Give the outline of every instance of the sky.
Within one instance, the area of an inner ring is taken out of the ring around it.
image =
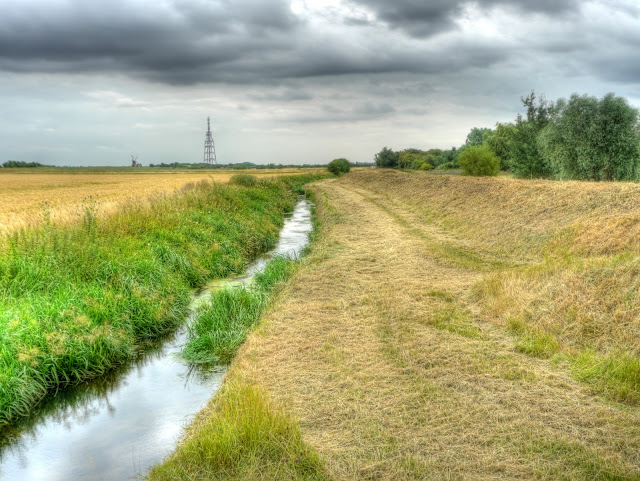
[[[381,148],[448,148],[463,144],[470,129],[511,121],[523,110],[520,99],[533,89],[551,101],[575,93],[600,97],[609,92],[626,97],[631,105],[640,106],[640,4],[635,0],[580,1],[576,0],[427,0],[0,0],[0,163],[11,160],[75,166],[129,165],[132,153],[143,164],[167,162],[202,162],[207,116],[211,123],[219,163],[325,163],[337,157],[368,163]]]

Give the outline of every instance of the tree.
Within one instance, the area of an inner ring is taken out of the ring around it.
[[[339,176],[350,171],[350,164],[348,160],[344,158],[333,159],[328,165],[327,168],[333,175]]]
[[[548,162],[542,156],[538,147],[538,135],[548,123],[554,107],[552,103],[547,101],[542,95],[537,101],[533,90],[527,97],[520,99],[527,110],[527,116],[525,121],[520,114],[516,117],[515,129],[512,133],[512,140],[510,152],[509,167],[516,176],[527,178],[549,177],[552,172]]]
[[[500,160],[500,170],[508,170],[513,148],[513,143],[516,131],[516,126],[510,123],[506,124],[498,123],[493,133],[487,136],[485,142],[498,157]]]
[[[564,179],[619,180],[636,180],[640,171],[640,127],[638,110],[630,106],[625,99],[609,93],[601,99],[573,94],[569,100],[560,99],[552,113],[552,118],[540,135],[538,144],[541,152],[550,166],[554,177]]]
[[[480,145],[478,146],[469,146],[459,155],[459,163],[462,170],[463,174],[475,176],[495,176],[499,172],[500,160],[487,145]]]
[[[467,136],[466,140],[465,145],[471,146],[475,146],[482,145],[485,141],[487,137],[493,133],[493,130],[489,128],[479,128],[473,127]]]
[[[398,166],[399,154],[390,149],[385,146],[380,152],[376,154],[374,158],[375,162],[378,167],[389,168],[394,168]]]

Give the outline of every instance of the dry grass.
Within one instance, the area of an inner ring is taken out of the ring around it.
[[[53,222],[68,222],[77,220],[79,211],[89,204],[96,203],[100,213],[104,215],[114,212],[116,207],[130,198],[144,199],[162,192],[170,193],[189,183],[195,183],[203,179],[225,182],[240,171],[215,171],[192,170],[162,171],[137,170],[127,171],[120,169],[109,170],[85,169],[62,170],[0,169],[0,234],[9,232],[18,228],[42,222],[46,211]],[[309,168],[303,171],[298,169],[242,171],[260,177],[309,173]]]
[[[474,286],[496,270],[511,270],[531,258],[532,234],[544,242],[556,221],[550,215],[538,225],[520,221],[520,233],[514,219],[499,216],[494,227],[484,207],[493,203],[490,192],[504,188],[500,183],[517,181],[412,176],[399,173],[361,172],[315,185],[324,232],[304,266],[294,277],[258,331],[251,335],[241,350],[227,382],[233,382],[240,376],[258,387],[297,418],[305,441],[315,448],[326,463],[327,479],[640,479],[640,409],[608,402],[574,379],[566,367],[520,352],[514,345],[514,337],[497,324],[483,321],[486,306],[475,301]],[[511,222],[513,230],[505,232],[506,241],[495,238]],[[510,210],[496,205],[493,215]],[[536,218],[529,210],[522,218]],[[531,187],[546,190],[536,181]],[[268,470],[260,477],[271,480]]]
[[[476,291],[486,317],[509,329],[519,336],[523,351],[548,357],[559,351],[574,357],[591,350],[598,357],[591,368],[617,358],[627,360],[613,369],[629,380],[632,392],[625,387],[613,397],[640,402],[640,255],[640,185],[630,183],[608,183],[533,181],[509,179],[483,179],[447,176],[411,175],[396,172],[376,173],[364,172],[351,178],[356,185],[375,191],[387,200],[413,212],[417,225],[432,225],[446,232],[477,257],[494,264]],[[496,261],[503,261],[502,268],[496,268]],[[521,329],[513,329],[514,323],[523,325]]]

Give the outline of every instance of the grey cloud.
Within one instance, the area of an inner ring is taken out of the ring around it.
[[[384,102],[379,103],[368,101],[366,102],[361,102],[355,105],[343,104],[339,106],[334,104],[323,104],[316,112],[308,114],[290,114],[278,120],[293,123],[315,123],[356,122],[376,120],[383,118],[387,118],[393,115],[397,112],[396,108],[388,103]]]
[[[262,1],[258,0],[220,0],[212,2],[175,0],[162,4],[118,0],[110,2],[86,2],[78,0],[57,4],[13,1],[0,5],[0,69],[21,72],[103,72],[115,71],[138,72],[144,77],[171,83],[206,81],[208,77],[216,78],[216,67],[247,55],[258,55],[266,50],[284,48],[277,36],[292,32],[299,23],[285,0]]]
[[[372,118],[384,116],[395,112],[396,110],[394,107],[387,103],[375,104],[371,102],[366,102],[366,103],[355,108],[354,112],[361,115],[365,117]]]
[[[289,89],[279,92],[270,92],[262,94],[253,94],[249,96],[251,99],[259,101],[280,102],[287,102],[307,100],[312,100],[314,96],[305,91],[294,89]]]
[[[341,37],[307,30],[303,21],[294,16],[286,0],[220,0],[207,2],[203,0],[170,0],[164,3],[147,3],[131,0],[119,0],[89,4],[80,0],[54,4],[10,0],[0,7],[0,69],[13,72],[74,73],[118,73],[166,84],[186,84],[218,82],[260,84],[274,80],[355,74],[376,74],[394,72],[434,73],[465,68],[469,65],[489,65],[505,57],[503,49],[491,47],[480,53],[472,45],[468,51],[436,52],[424,51],[422,47],[411,49],[384,38],[363,41],[350,32]],[[418,18],[425,9],[416,3],[413,10],[398,12],[398,20],[403,15]],[[437,17],[446,3],[441,0],[427,10]]]
[[[468,1],[436,0],[395,0],[391,2],[387,0],[350,0],[351,3],[367,7],[375,13],[379,19],[386,22],[393,28],[401,29],[416,37],[428,37],[455,28],[455,20],[460,14],[465,5],[472,3],[484,9],[499,7],[518,10],[525,13],[563,14],[570,11],[578,4],[578,0],[481,0],[473,2]]]
[[[588,50],[594,39],[587,42],[580,34],[581,18],[571,23],[572,32],[558,31],[547,36],[542,22],[537,25],[526,13],[547,15],[554,18],[579,10],[575,0],[479,0],[476,4],[483,8],[498,7],[519,12],[522,21],[534,26],[531,36],[519,44],[512,34],[508,41],[490,43],[454,37],[436,48],[429,44],[429,37],[435,33],[457,28],[455,22],[466,2],[445,0],[344,0],[371,9],[382,22],[372,21],[356,7],[343,21],[340,32],[312,28],[293,14],[287,0],[167,0],[163,2],[136,0],[118,0],[88,3],[82,0],[69,0],[65,2],[4,0],[0,6],[0,70],[22,73],[88,73],[115,74],[171,85],[209,83],[288,85],[285,80],[352,75],[408,74],[439,75],[468,72],[472,68],[486,69],[501,62],[514,61],[521,55],[548,56],[547,63],[558,62],[579,50]],[[254,99],[268,101],[300,101],[313,99],[308,93],[283,90]],[[610,65],[611,72],[627,82],[635,75],[634,67]],[[575,69],[597,65],[596,60],[583,56]],[[604,40],[608,32],[590,33]]]

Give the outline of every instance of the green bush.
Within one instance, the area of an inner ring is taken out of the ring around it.
[[[374,159],[377,167],[388,168],[394,168],[398,166],[400,154],[386,147],[384,147],[381,151],[374,156]]]
[[[344,158],[333,159],[328,165],[327,168],[329,172],[337,176],[342,175],[350,171],[350,164],[348,160]]]
[[[428,170],[432,170],[435,168],[429,163],[426,162],[421,165],[420,164],[419,170],[427,171]]]
[[[437,170],[451,170],[456,168],[454,162],[446,162],[441,164],[436,167]]]
[[[258,179],[256,176],[247,174],[234,174],[229,180],[229,184],[242,186],[247,187],[252,187],[256,185],[258,181]]]
[[[494,176],[498,173],[500,165],[500,160],[492,151],[488,146],[481,145],[479,146],[471,146],[465,149],[459,156],[459,162],[464,175],[481,176]]]

